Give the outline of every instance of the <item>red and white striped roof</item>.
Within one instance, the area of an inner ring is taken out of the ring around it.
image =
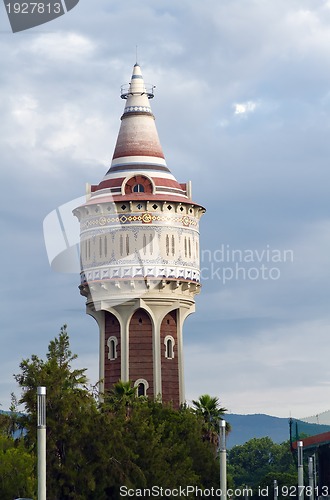
[[[97,185],[91,186],[91,198],[88,203],[108,201],[119,201],[141,199],[187,202],[191,201],[187,195],[187,189],[186,184],[179,184],[168,168],[164,156],[156,128],[154,116],[150,107],[150,99],[153,95],[153,90],[146,87],[142,75],[140,66],[135,64],[130,84],[122,92],[122,98],[126,99],[124,112],[121,118],[121,124],[110,168],[101,182]]]

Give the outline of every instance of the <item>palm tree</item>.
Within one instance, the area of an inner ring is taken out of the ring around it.
[[[111,408],[116,411],[122,407],[126,407],[126,417],[129,418],[130,414],[131,407],[136,396],[136,392],[137,388],[133,386],[131,381],[125,382],[120,380],[116,383],[115,383],[105,399]]]
[[[207,394],[203,394],[205,395],[200,396],[198,400],[193,400],[194,409],[195,413],[203,419],[204,423],[204,432],[203,439],[206,440],[215,445],[217,445],[218,440],[219,426],[219,421],[224,419],[222,418],[227,409],[220,406],[219,399],[216,397],[212,397]],[[231,428],[229,423],[226,421],[226,431],[229,432]]]

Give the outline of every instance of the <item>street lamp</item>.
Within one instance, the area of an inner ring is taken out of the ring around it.
[[[220,473],[220,482],[221,500],[227,500],[227,483],[226,460],[226,424],[225,420],[219,420],[219,451]]]
[[[40,386],[37,389],[37,431],[38,453],[38,500],[46,500],[46,387]]]
[[[309,479],[310,495],[310,500],[314,500],[315,496],[314,476],[314,460],[313,456],[310,456],[308,460],[308,475]]]
[[[302,440],[297,442],[298,460],[298,499],[300,500],[304,500],[304,482],[303,461],[303,444]]]

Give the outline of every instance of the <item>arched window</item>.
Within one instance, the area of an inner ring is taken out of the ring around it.
[[[115,360],[117,357],[117,349],[118,341],[117,337],[113,336],[112,336],[108,338],[107,345],[109,350],[108,353],[108,359],[111,360]]]
[[[145,386],[142,382],[138,384],[137,393],[138,397],[147,395],[145,393]]]
[[[173,358],[173,343],[171,339],[169,339],[168,338],[166,347],[167,353],[167,357],[171,359]]]
[[[175,342],[173,337],[169,335],[167,335],[164,340],[165,350],[165,358],[169,359],[173,359],[174,357],[174,348]]]
[[[147,390],[149,387],[149,386],[148,382],[144,379],[139,379],[135,381],[134,386],[135,387],[137,387],[137,396],[139,397],[143,396],[147,396]]]
[[[143,185],[141,184],[136,184],[133,188],[133,192],[138,192],[136,193],[142,192],[146,191],[145,190]]]
[[[128,179],[126,183],[124,183],[124,188],[122,194],[141,193],[153,193],[154,189],[153,190],[153,185],[151,179],[145,176],[139,175],[134,175],[134,176]]]

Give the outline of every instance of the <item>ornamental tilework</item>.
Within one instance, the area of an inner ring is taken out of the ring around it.
[[[140,223],[145,224],[151,224],[155,222],[159,225],[177,225],[187,227],[189,226],[198,228],[198,220],[193,217],[179,215],[177,216],[160,215],[152,214],[148,212],[146,212],[139,214],[125,214],[112,217],[105,217],[103,216],[89,219],[81,222],[81,231],[94,227],[101,227],[106,225],[110,226],[119,224],[123,225]]]
[[[127,108],[126,106],[124,112],[144,112],[152,114],[151,108],[146,106],[128,106]]]

